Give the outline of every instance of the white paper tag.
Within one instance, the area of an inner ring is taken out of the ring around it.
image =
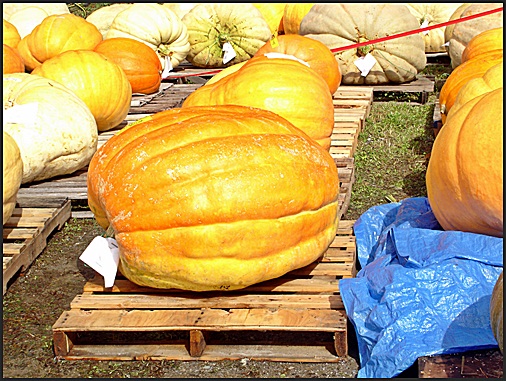
[[[16,105],[3,111],[3,123],[16,123],[21,124],[27,126],[34,126],[37,120],[38,110],[38,102],[25,103],[27,104]]]
[[[236,57],[236,53],[231,44],[227,42],[225,42],[222,49],[224,53],[223,56],[223,64],[225,64],[227,63]]]
[[[426,18],[421,25],[420,28],[424,28],[429,26],[429,22]],[[428,31],[423,31],[421,33],[424,35],[426,35],[430,32]]]
[[[354,63],[361,72],[361,76],[366,77],[372,68],[376,63],[377,62],[375,58],[369,53],[366,56],[358,58]]]
[[[91,242],[81,255],[79,258],[81,260],[104,277],[104,286],[107,288],[113,287],[115,279],[119,262],[119,251],[117,243],[114,239],[109,237],[105,238],[101,236],[96,236]]]
[[[165,56],[164,59],[164,67],[161,76],[162,80],[165,79],[169,78],[170,74],[170,71],[174,70],[169,56]]]
[[[448,47],[449,45],[449,41],[446,42],[440,46],[444,47]]]

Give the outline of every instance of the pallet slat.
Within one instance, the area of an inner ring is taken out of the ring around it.
[[[167,359],[180,360],[216,360],[244,358],[275,361],[335,362],[347,354],[347,319],[338,288],[339,279],[355,276],[356,249],[353,233],[353,221],[342,220],[339,225],[336,238],[322,258],[304,268],[290,272],[281,277],[250,286],[242,290],[209,292],[193,292],[181,290],[165,290],[139,286],[119,275],[112,288],[103,288],[103,277],[97,276],[86,283],[81,294],[77,295],[71,303],[71,309],[63,313],[53,326],[53,342],[56,356],[69,360],[100,359],[105,360]],[[151,332],[159,339],[164,333],[170,335],[154,343],[145,337]],[[299,342],[293,340],[295,334],[309,336]],[[230,342],[226,332],[233,332],[234,342]],[[215,337],[224,334],[226,339]],[[140,333],[141,339],[135,338]]]
[[[36,208],[35,206],[23,208],[18,206],[14,210],[13,214],[4,226],[3,233],[3,295],[7,292],[9,283],[19,271],[25,271],[42,252],[46,246],[49,235],[56,229],[61,229],[65,223],[70,218],[71,210],[71,205],[70,200],[64,199],[60,199],[60,206],[51,208],[45,207]]]

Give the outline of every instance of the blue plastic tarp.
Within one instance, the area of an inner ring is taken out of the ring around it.
[[[354,225],[358,258],[361,268],[356,277],[339,280],[339,287],[346,312],[356,331],[360,360],[359,378],[390,378],[398,375],[415,363],[418,357],[437,354],[457,353],[472,350],[498,347],[490,325],[489,305],[493,288],[503,268],[503,239],[484,235],[455,231],[444,231],[438,223],[425,197],[406,199],[400,202],[375,206],[361,215]]]

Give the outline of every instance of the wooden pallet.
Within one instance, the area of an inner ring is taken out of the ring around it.
[[[423,356],[418,359],[418,366],[419,378],[477,378],[502,378],[503,374],[503,356],[499,349],[490,349],[488,350],[477,350],[454,354],[429,356]]]
[[[340,86],[333,95],[334,113],[334,128],[331,137],[331,146],[329,152],[333,158],[352,158],[356,149],[358,137],[364,126],[366,118],[368,117],[372,106],[373,98],[373,89],[371,88],[356,86]]]
[[[435,105],[433,115],[433,124],[434,136],[437,136],[443,124],[442,122],[442,118],[440,108],[439,100],[437,99],[436,98]]]
[[[105,290],[102,278],[97,276],[85,285],[82,294],[76,296],[70,305],[71,309],[63,313],[52,327],[55,355],[62,360],[208,360],[243,359],[300,362],[336,362],[348,354],[347,318],[339,291],[338,279],[356,276],[356,247],[352,229],[354,221],[341,221],[336,238],[324,255],[312,264],[279,277],[238,291],[200,293],[178,290],[164,290],[138,286],[118,276],[113,287]]]
[[[374,92],[390,92],[413,93],[420,93],[420,103],[425,104],[428,99],[428,94],[434,91],[434,76],[420,76],[422,75],[416,77],[416,79],[410,82],[399,84],[373,85],[371,86]]]
[[[9,284],[19,272],[25,272],[33,262],[42,252],[46,246],[48,237],[56,229],[61,229],[70,216],[71,205],[69,200],[51,200],[37,199],[31,204],[18,202],[10,218],[3,226],[3,294],[5,295]]]

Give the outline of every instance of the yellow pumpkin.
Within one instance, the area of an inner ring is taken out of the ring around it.
[[[18,52],[24,64],[26,72],[31,72],[37,67],[41,65],[42,63],[35,58],[32,54],[27,44],[27,36],[23,37],[25,38],[22,38],[17,47]]]
[[[284,10],[282,19],[284,34],[299,34],[300,23],[305,16],[311,9],[314,3],[287,3]]]
[[[270,111],[241,106],[221,105],[220,106],[177,108],[155,114],[149,119],[124,129],[100,147],[89,165],[88,178],[88,202],[99,223],[114,232],[119,248],[121,273],[133,282],[145,286],[160,288],[178,288],[196,291],[241,289],[255,283],[278,277],[294,269],[308,265],[321,256],[335,237],[338,221],[339,180],[335,164],[329,153],[289,122]]]
[[[47,17],[38,25],[33,30],[30,34],[25,37],[27,46],[30,52],[35,59],[41,63],[62,53],[67,51],[78,50],[93,50],[98,43],[102,41],[102,35],[94,25],[88,22],[84,18],[71,14],[63,14],[59,15],[51,15]]]
[[[25,67],[23,61],[17,50],[17,49],[11,47],[3,43],[3,74],[6,74],[20,72],[25,72]]]
[[[183,103],[183,107],[209,105],[231,104],[255,107],[271,111],[285,118],[323,146],[327,151],[330,147],[330,138],[334,125],[334,111],[332,99],[328,86],[324,79],[307,64],[302,63],[295,57],[281,54],[277,56],[282,58],[269,58],[269,52],[265,55],[256,56],[247,61],[241,68],[212,84],[201,87],[188,96]]]
[[[285,3],[252,3],[261,13],[267,22],[272,33],[275,37],[278,34],[281,21],[283,17],[285,7]]]
[[[436,218],[445,230],[454,230],[503,237],[503,88],[501,87],[473,98],[458,108],[452,110],[434,142],[426,174],[428,200]]]
[[[127,76],[121,67],[100,53],[88,50],[75,50],[62,53],[46,61],[32,71],[32,73],[57,81],[71,90],[84,101],[95,118],[98,130],[103,131],[109,130],[119,125],[126,117],[130,108],[132,89]]]
[[[13,24],[8,21],[4,19],[3,20],[3,44],[10,46],[12,48],[16,48],[19,43],[21,39],[21,37],[17,29]]]
[[[20,187],[23,174],[23,164],[19,148],[16,142],[9,134],[4,131],[3,134],[3,226],[10,219],[15,207],[17,194]]]

